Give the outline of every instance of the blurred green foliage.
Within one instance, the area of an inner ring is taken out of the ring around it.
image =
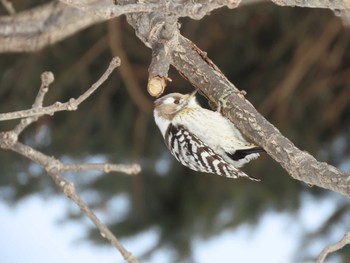
[[[74,112],[60,112],[51,117],[44,116],[21,135],[20,140],[48,154],[71,161],[101,156],[110,162],[121,163],[139,162],[142,166],[142,173],[136,177],[110,174],[95,176],[87,183],[82,178],[90,175],[69,175],[81,192],[86,193],[90,191],[98,194],[99,198],[87,200],[94,209],[103,211],[108,215],[105,206],[113,197],[124,194],[130,199],[130,209],[125,217],[109,223],[110,229],[120,237],[131,236],[156,225],[160,231],[158,246],[167,246],[177,252],[179,260],[191,256],[191,237],[198,236],[208,238],[227,229],[248,223],[254,225],[264,212],[273,210],[293,213],[299,209],[302,193],[308,192],[318,197],[329,193],[294,180],[271,159],[266,155],[243,168],[247,173],[262,179],[261,184],[244,180],[233,180],[192,172],[175,161],[167,151],[162,138],[153,121],[151,110],[145,110],[136,105],[146,102],[137,101],[129,94],[132,87],[126,86],[127,81],[116,71],[106,83]],[[350,39],[349,30],[343,27],[341,20],[328,10],[292,8],[283,8],[270,4],[257,4],[242,7],[234,10],[220,9],[200,21],[181,19],[181,31],[202,49],[237,87],[247,91],[247,97],[259,111],[299,147],[308,151],[321,160],[340,166],[349,156],[350,72]],[[45,105],[78,96],[102,75],[112,56],[125,51],[128,61],[122,61],[123,66],[129,62],[131,75],[138,83],[136,92],[142,95],[151,105],[152,101],[146,90],[151,51],[138,40],[125,17],[91,27],[57,44],[50,46],[39,52],[27,54],[0,54],[0,113],[29,108],[32,104],[40,85],[40,76],[43,71],[53,71],[55,79],[45,100]],[[42,192],[44,197],[59,193],[53,183],[44,175],[42,170],[28,160],[8,151],[0,151],[0,200],[13,204],[34,193]],[[320,231],[320,236],[315,233],[312,237],[325,237],[335,223],[340,222],[349,214],[349,204],[344,204]],[[165,92],[189,92],[193,88],[172,69],[169,75],[173,81]],[[17,1],[16,8],[21,11],[32,5],[35,1]],[[111,33],[118,33],[121,46],[116,51]],[[1,122],[1,130],[11,129],[16,122]],[[101,241],[97,232],[90,230],[90,236],[96,241]],[[73,211],[67,211],[67,217],[79,218],[79,214]],[[340,150],[335,143],[339,137],[345,138]],[[343,200],[341,196],[331,198]]]

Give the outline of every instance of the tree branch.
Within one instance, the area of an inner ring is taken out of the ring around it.
[[[156,12],[151,12],[151,16],[162,14],[167,16],[188,17],[198,20],[212,11],[225,6],[229,8],[235,8],[240,2],[240,0],[223,0],[209,1],[203,0],[194,2],[188,1],[184,4],[177,4],[172,1],[168,1],[168,12],[159,11],[167,8],[164,4],[134,4],[127,0],[119,0],[117,5],[113,5],[113,0],[85,0],[84,2],[76,0],[61,0],[61,2],[54,1],[36,8],[9,16],[0,16],[0,53],[11,52],[34,52],[68,37],[81,30],[116,16],[133,12],[139,13],[159,10]],[[350,6],[349,1],[344,0],[330,1],[323,1],[319,0],[309,1],[283,0],[271,0],[275,3],[279,5],[312,7],[327,8],[334,10],[350,10]],[[243,4],[254,2],[257,0],[247,0],[247,2],[243,1]]]
[[[270,123],[261,115],[256,110],[244,97],[239,91],[206,56],[206,54],[197,47],[190,41],[184,37],[180,36],[178,40],[178,45],[171,46],[173,64],[181,74],[185,76],[193,85],[201,90],[209,99],[217,105],[221,100],[223,114],[233,122],[245,135],[264,148],[270,156],[278,162],[293,178],[304,182],[308,184],[319,186],[345,195],[350,197],[350,174],[342,171],[324,162],[319,162],[312,156],[308,153],[299,149],[289,140],[280,133],[279,130]]]
[[[334,244],[328,246],[323,249],[319,256],[317,260],[317,263],[323,263],[329,253],[332,253],[341,249],[345,246],[345,245],[350,244],[350,232],[347,232],[342,239],[338,242]]]
[[[293,0],[270,0],[273,2],[278,5],[283,6],[290,6],[294,7],[295,6],[309,8],[324,8],[334,10],[350,10],[350,2],[347,0],[309,0],[305,1]]]
[[[216,105],[221,104],[222,113],[234,123],[244,134],[266,150],[268,154],[280,164],[292,177],[296,179],[312,185],[316,185],[345,195],[350,197],[350,174],[343,172],[336,168],[323,162],[319,162],[312,156],[308,153],[299,149],[260,114],[256,110],[244,97],[240,91],[231,83],[211,60],[207,57],[206,53],[202,51],[189,40],[180,35],[179,30],[174,29],[170,38],[165,38],[166,51],[171,55],[171,64],[194,86],[200,89],[207,97],[210,101]],[[153,47],[153,43],[160,41],[159,36],[162,36],[162,30],[159,24],[164,24],[164,17],[158,14],[139,14],[137,15],[127,15],[128,23],[133,26],[138,37],[144,42],[146,46]],[[147,27],[141,27],[138,25],[150,25]],[[128,0],[123,0],[124,4],[128,3]]]
[[[98,16],[92,15],[88,15],[80,10],[52,0],[52,2],[33,9],[15,14],[11,16],[0,16],[0,53],[9,52],[31,52],[39,50],[46,46],[53,44],[91,25],[93,25],[105,20]],[[107,3],[112,1],[106,0],[89,0],[90,3],[99,2]]]
[[[81,199],[76,192],[74,184],[66,180],[63,176],[63,172],[79,170],[72,165],[66,165],[62,164],[59,160],[53,157],[50,157],[30,147],[19,142],[15,142],[9,149],[22,155],[41,165],[59,188],[61,189],[64,194],[78,205],[82,211],[86,214],[99,230],[102,237],[107,239],[122,255],[125,260],[130,263],[136,263],[138,262],[129,251],[126,250],[119,241],[114,235],[96,216],[85,203]],[[129,172],[135,172],[134,165],[128,168]],[[107,166],[113,166],[108,164],[104,164]],[[128,171],[124,169],[123,172]],[[139,168],[135,170],[139,170]]]
[[[82,164],[63,164],[61,167],[61,171],[64,172],[78,172],[90,170],[94,170],[101,171],[105,173],[116,172],[120,172],[132,175],[133,174],[138,174],[141,170],[139,165],[135,164],[131,165],[115,164],[101,163],[103,164],[95,163],[84,163]]]
[[[82,11],[94,15],[98,16],[104,19],[110,19],[119,16],[123,14],[134,13],[143,13],[158,12],[162,11],[164,5],[147,3],[148,4],[139,3],[135,4],[121,5],[113,5],[111,0],[107,3],[102,4],[97,1],[98,5],[94,5],[88,4],[79,0],[58,0],[63,3],[81,10]]]
[[[11,2],[7,0],[2,0],[0,1],[2,5],[10,15],[14,15],[16,12]]]
[[[55,102],[55,103],[49,106],[43,107],[34,107],[34,103],[33,108],[26,110],[17,111],[8,113],[4,113],[0,114],[0,121],[29,117],[33,116],[52,115],[56,112],[61,111],[73,111],[77,110],[78,106],[85,100],[105,81],[115,68],[119,66],[121,62],[119,58],[115,56],[112,60],[109,66],[105,72],[100,78],[100,79],[93,84],[89,89],[76,99],[72,98],[67,102],[63,103],[59,102]],[[46,91],[40,91],[43,93],[42,96],[47,92],[47,88]]]
[[[86,27],[122,14],[127,14],[128,21],[134,28],[138,37],[154,52],[150,68],[150,80],[158,77],[166,81],[169,64],[175,66],[181,74],[204,93],[212,103],[221,106],[222,112],[246,135],[265,149],[270,156],[278,162],[293,178],[350,196],[350,175],[330,165],[318,161],[308,153],[300,150],[261,115],[256,110],[245,98],[243,94],[230,82],[207,56],[190,41],[180,35],[177,26],[177,18],[186,16],[195,19],[200,19],[215,9],[225,6],[233,8],[239,4],[239,0],[188,1],[184,4],[169,0],[161,4],[135,4],[135,1],[119,0],[117,5],[113,5],[111,0],[91,0],[82,2],[77,0],[60,0],[70,6],[55,1],[37,8],[10,16],[0,17],[0,52],[28,52],[35,51],[69,36]],[[107,164],[65,164],[17,141],[20,133],[40,116],[63,110],[74,110],[101,85],[116,66],[116,60],[115,65],[110,67],[97,83],[82,95],[65,103],[57,102],[49,107],[42,107],[43,99],[53,78],[47,73],[42,74],[42,85],[31,110],[0,114],[0,120],[22,118],[21,122],[11,131],[0,133],[0,147],[14,151],[42,165],[60,189],[80,207],[97,226],[102,236],[108,239],[121,253],[129,263],[138,261],[123,247],[115,237],[99,220],[80,198],[77,194],[73,184],[64,179],[63,173],[69,171],[81,171],[89,169],[95,169],[104,171],[119,170],[130,173],[138,172],[139,168]],[[323,1],[271,0],[279,5],[327,8],[334,10],[350,10],[350,4],[348,0]],[[349,233],[340,242],[327,248],[320,254],[319,262],[323,262],[327,254],[340,248],[349,242]],[[162,90],[157,95],[163,92],[165,84],[160,81]]]
[[[49,86],[55,78],[51,72],[44,72],[41,77],[42,83],[31,110],[38,114],[24,115],[21,116],[30,116],[25,118],[21,119],[20,123],[12,130],[0,133],[0,148],[11,150],[37,163],[42,166],[58,187],[62,190],[64,194],[78,205],[82,211],[86,214],[99,230],[102,237],[106,238],[122,255],[125,260],[130,263],[137,263],[138,261],[130,252],[125,249],[119,241],[113,234],[96,216],[82,200],[76,192],[74,185],[63,177],[63,173],[68,172],[73,172],[91,170],[99,170],[107,173],[115,171],[131,174],[135,174],[140,172],[140,167],[136,164],[131,165],[103,164],[64,164],[56,158],[48,156],[43,153],[38,151],[33,148],[18,142],[18,137],[23,130],[38,119],[39,115],[47,114],[47,107],[42,107],[43,102],[45,95],[48,91]],[[88,90],[76,99],[66,103],[66,108],[55,107],[51,113],[52,115],[55,111],[64,110],[71,110],[76,109],[78,105],[90,96],[108,77],[115,68],[120,65],[120,59],[116,57],[112,59],[108,68],[98,81],[91,86]],[[15,118],[18,115],[14,114]]]

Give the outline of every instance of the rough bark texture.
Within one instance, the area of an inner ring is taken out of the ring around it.
[[[298,0],[300,1],[292,0],[272,0],[275,4],[283,6],[295,6],[313,8],[325,8],[335,10],[350,10],[350,1],[346,0],[332,0],[328,1],[322,0]]]
[[[31,52],[39,50],[49,45],[53,44],[82,30],[89,26],[93,25],[124,13],[130,13],[132,10],[118,8],[122,5],[135,3],[137,1],[125,0],[119,0],[117,7],[111,0],[90,0],[86,1],[82,4],[78,1],[61,0],[64,2],[72,2],[71,6],[55,1],[49,3],[36,8],[9,16],[0,16],[0,53],[9,52]],[[200,19],[204,16],[209,14],[212,10],[223,7],[234,8],[240,4],[240,0],[224,0],[208,1],[204,0],[192,1],[175,0],[171,1],[159,1],[162,6],[163,11],[154,12],[150,13],[153,18],[159,17],[151,23],[147,25],[143,23],[137,26],[155,28],[152,24],[162,21],[162,17],[189,17],[193,19]],[[345,10],[350,11],[350,0],[326,1],[322,1],[272,0],[276,4],[284,6],[316,7],[321,8],[327,8],[338,11]],[[88,13],[74,7],[76,2],[80,5],[90,5],[85,9]],[[247,4],[265,0],[245,0],[240,5]],[[344,12],[345,21],[348,21],[348,12]],[[98,12],[99,8],[104,8],[104,12]],[[153,5],[158,1],[153,1]],[[109,11],[109,15],[104,14]],[[99,5],[94,7],[95,3]],[[143,42],[149,46],[146,41]]]
[[[89,26],[105,20],[104,18],[92,15],[89,15],[73,7],[68,6],[59,2],[55,1],[48,4],[11,16],[6,16],[0,17],[0,53],[11,52],[31,52],[39,50],[46,46],[53,44]]]
[[[187,0],[147,1],[125,0],[88,0],[80,2],[79,0],[61,0],[64,4],[56,1],[28,11],[9,16],[0,16],[0,53],[9,52],[32,52],[59,41],[89,26],[122,14],[127,14],[128,21],[134,28],[137,36],[142,40],[144,44],[152,49],[152,60],[149,71],[151,77],[162,77],[161,81],[166,80],[170,63],[215,105],[219,105],[223,114],[229,118],[245,135],[265,149],[270,156],[274,159],[294,178],[309,184],[325,188],[350,197],[350,174],[341,171],[330,165],[318,161],[308,153],[300,150],[261,115],[256,110],[245,98],[243,93],[238,90],[207,57],[206,53],[200,50],[189,40],[180,35],[177,21],[179,17],[189,17],[193,19],[200,19],[215,9],[222,7],[235,8],[241,0],[201,0],[191,1]],[[64,180],[62,173],[66,171],[96,168],[96,165],[78,166],[65,166],[58,161],[17,142],[18,136],[29,123],[28,119],[22,119],[20,124],[12,131],[0,134],[0,148],[11,149],[44,166],[48,173],[67,196],[76,202],[97,226],[101,232],[122,254],[127,262],[138,262],[135,258],[119,244],[119,242],[113,235],[96,217],[81,200],[77,195],[72,184]],[[291,6],[326,8],[336,11],[350,11],[350,0],[345,0],[272,0],[276,5]],[[33,112],[17,113],[19,118],[28,117],[33,123],[37,118],[34,108]],[[76,106],[71,101],[67,106],[67,110],[74,110]],[[113,166],[97,166],[107,172]],[[247,0],[242,3],[256,2],[260,0]],[[332,246],[326,253],[333,250]],[[349,12],[339,12],[343,15]],[[323,262],[325,256],[319,261]],[[9,116],[3,116],[4,120]]]
[[[333,166],[318,161],[308,153],[299,149],[290,141],[286,138],[270,123],[261,115],[255,109],[244,97],[240,91],[227,79],[213,62],[207,57],[206,53],[202,51],[189,40],[180,35],[179,29],[173,26],[171,35],[166,32],[166,37],[163,42],[165,46],[172,58],[171,63],[184,77],[190,81],[192,85],[201,90],[208,99],[216,105],[220,104],[222,113],[228,117],[245,135],[264,148],[270,156],[274,159],[294,178],[309,184],[314,185],[335,191],[344,195],[350,196],[350,175],[341,171]],[[163,31],[169,30],[169,27],[164,26],[167,22],[162,15],[152,13],[148,14],[139,14],[127,15],[128,21],[134,28],[138,37],[148,46],[152,47],[155,39],[159,40],[159,36],[165,35]],[[123,0],[124,5],[130,1]]]
[[[208,99],[216,104],[225,97],[222,109],[223,113],[241,129],[243,133],[257,143],[265,148],[268,153],[286,169],[293,178],[315,185],[339,192],[345,195],[350,195],[350,179],[349,175],[325,163],[318,162],[309,154],[296,148],[287,138],[283,137],[277,129],[263,118],[248,101],[243,98],[233,84],[229,82],[216,66],[207,58],[205,53],[201,51],[192,43],[180,35],[176,22],[178,17],[187,16],[199,19],[214,9],[224,6],[232,8],[238,5],[239,1],[187,2],[190,4],[184,4],[180,1],[167,1],[163,8],[165,12],[147,12],[134,13],[127,15],[128,21],[135,29],[136,34],[146,45],[154,50],[155,54],[150,70],[152,75],[165,76],[164,68],[159,69],[159,61],[165,60],[173,65],[195,86],[201,89]],[[19,51],[35,51],[48,44],[53,43],[90,25],[106,19],[107,18],[92,14],[88,15],[81,11],[57,2],[53,2],[41,7],[9,17],[0,17],[0,52]],[[335,9],[347,9],[350,1],[312,1],[319,7]],[[288,1],[276,1],[277,4],[307,6],[312,2]],[[133,4],[135,1],[121,0],[118,5]],[[92,0],[89,4],[97,2]],[[99,4],[107,3],[104,1]]]
[[[319,162],[307,152],[299,150],[294,144],[280,133],[277,128],[270,123],[261,115],[256,110],[244,97],[236,88],[217,68],[192,42],[185,38],[180,36],[179,39],[179,45],[172,50],[173,65],[196,87],[203,91],[208,98],[216,104],[221,103],[222,111],[245,135],[264,148],[270,156],[274,159],[294,178],[309,184],[314,185],[335,191],[345,195],[350,196],[350,174],[345,173],[334,167],[323,162]]]

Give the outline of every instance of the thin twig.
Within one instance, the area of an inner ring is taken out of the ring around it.
[[[118,5],[113,5],[111,0],[111,5],[102,6],[88,5],[78,0],[59,0],[63,3],[76,8],[80,10],[100,17],[106,19],[110,19],[119,16],[123,14],[134,13],[141,13],[139,12],[145,13],[159,11],[163,9],[164,5],[154,4],[144,4],[140,3],[136,4]]]
[[[0,133],[0,148],[11,150],[41,165],[56,184],[63,192],[63,193],[78,205],[82,211],[86,214],[99,230],[102,237],[106,238],[122,255],[125,260],[130,263],[138,263],[138,261],[130,252],[125,249],[119,241],[113,234],[96,216],[82,200],[76,192],[74,185],[63,177],[63,172],[71,172],[91,170],[99,170],[107,173],[115,171],[131,174],[135,174],[140,172],[140,168],[137,164],[129,165],[105,164],[64,164],[59,160],[54,157],[49,156],[33,148],[18,142],[18,136],[26,127],[38,119],[39,115],[44,114],[40,111],[46,108],[42,108],[44,98],[48,90],[49,86],[55,78],[51,72],[44,72],[41,77],[42,83],[31,110],[35,110],[42,113],[35,115],[26,115],[14,129],[9,131]],[[66,110],[72,110],[76,109],[78,105],[89,97],[108,77],[115,68],[120,65],[120,59],[116,57],[112,59],[108,68],[98,81],[91,86],[88,90],[76,99],[72,99],[67,103],[61,104],[62,108],[55,109],[55,111],[49,112],[52,114],[56,111],[65,109],[62,105],[66,105]]]
[[[346,232],[343,238],[338,242],[334,244],[328,246],[323,249],[319,256],[317,260],[317,263],[323,263],[329,253],[332,253],[341,249],[345,246],[345,245],[350,244],[350,231],[348,232]]]
[[[19,142],[17,142],[12,145],[10,149],[28,158],[41,165],[45,169],[49,176],[53,179],[56,184],[64,193],[68,197],[78,205],[82,211],[86,214],[99,230],[102,237],[103,237],[110,241],[113,246],[120,252],[125,260],[130,263],[137,263],[138,261],[130,252],[125,249],[119,241],[113,234],[96,216],[90,209],[81,199],[76,192],[74,184],[68,181],[63,177],[63,173],[65,169],[65,165],[57,159],[53,157],[48,156],[32,148]]]
[[[55,103],[49,106],[43,107],[34,107],[31,109],[0,114],[0,121],[9,120],[28,117],[45,115],[47,114],[52,115],[56,112],[61,111],[73,111],[77,109],[80,103],[87,99],[99,86],[107,79],[114,69],[120,65],[120,58],[116,57],[112,59],[112,60],[109,66],[105,72],[100,78],[100,79],[93,84],[88,90],[76,99],[72,98],[67,102],[63,103],[59,102],[55,102]]]
[[[7,11],[10,15],[14,15],[16,12],[11,2],[7,0],[0,0],[0,1],[3,6]]]
[[[63,166],[61,169],[62,172],[77,172],[90,170],[94,170],[101,171],[105,173],[116,172],[121,172],[132,175],[133,174],[138,174],[141,170],[139,165],[137,164],[125,165],[121,164],[117,164],[101,163],[103,164],[95,163],[85,163],[81,164],[63,164]]]
[[[44,97],[48,91],[49,87],[49,86],[54,80],[54,76],[52,72],[43,72],[41,76],[41,86],[38,93],[32,106],[32,109],[38,109],[42,108]],[[28,117],[23,119],[22,118],[20,122],[13,130],[17,136],[27,127],[32,123],[36,121],[37,121],[38,117],[36,116],[31,116],[33,117]]]

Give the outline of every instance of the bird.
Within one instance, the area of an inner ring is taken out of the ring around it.
[[[171,93],[155,100],[154,105],[154,119],[164,139],[166,145],[174,157],[183,165],[195,171],[209,173],[231,178],[235,178],[244,177],[256,181],[261,181],[254,177],[250,176],[238,169],[250,161],[259,157],[260,153],[265,152],[263,148],[247,141],[235,125],[231,122],[218,111],[214,111],[204,108],[198,103],[195,95],[197,90],[189,94]]]

